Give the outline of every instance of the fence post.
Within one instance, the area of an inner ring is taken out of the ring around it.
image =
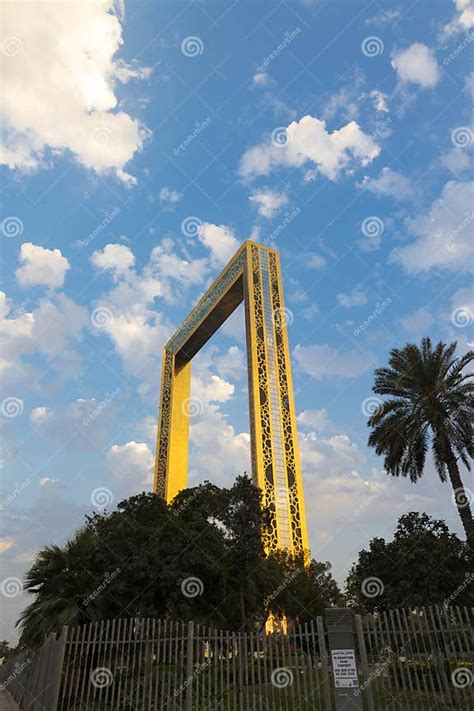
[[[332,706],[329,685],[329,669],[325,638],[325,632],[322,617],[318,616],[316,620],[318,637],[319,653],[321,661],[323,676],[323,689],[325,704],[325,708],[329,710]]]
[[[368,707],[368,711],[374,711],[374,705],[372,693],[367,654],[364,637],[361,616],[359,615],[355,615],[355,621],[358,645],[364,679],[366,683],[366,698]]]
[[[58,704],[61,686],[63,666],[68,634],[68,627],[64,625],[61,634],[55,645],[53,661],[54,659],[54,664],[51,695],[51,707],[52,711],[56,711]]]
[[[187,631],[187,643],[186,666],[186,680],[187,684],[186,691],[186,705],[185,707],[186,711],[192,711],[193,699],[193,668],[194,630],[194,622],[189,620]]]
[[[331,652],[336,704],[336,711],[342,710],[347,711],[362,711],[363,707],[360,695],[355,656],[355,643],[352,622],[352,610],[342,608],[325,609],[326,620],[328,631],[329,645]]]

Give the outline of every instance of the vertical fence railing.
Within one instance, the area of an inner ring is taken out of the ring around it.
[[[294,709],[305,711],[332,711],[334,707],[334,684],[327,642],[327,631],[323,617],[302,624],[291,625],[287,632],[270,634],[254,631],[230,632],[179,621],[148,619],[109,620],[64,630],[59,637],[50,635],[41,648],[34,652],[24,652],[0,668],[0,680],[21,708],[30,711],[67,711],[131,709],[185,711]],[[454,709],[470,711],[474,708],[473,682],[474,666],[473,610],[463,607],[432,607],[413,610],[403,609],[354,617],[354,636],[360,694],[365,711],[409,709],[415,711]]]
[[[474,708],[474,617],[472,608],[433,606],[376,613],[372,615],[355,617],[360,662],[364,678],[361,682],[360,692],[365,701],[367,710],[410,708],[416,711],[423,711],[434,708],[470,711]]]

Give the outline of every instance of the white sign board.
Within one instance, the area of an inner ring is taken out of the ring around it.
[[[335,686],[337,688],[351,688],[358,687],[358,681],[355,657],[355,653],[353,649],[337,649],[331,651],[332,657],[332,662]]]

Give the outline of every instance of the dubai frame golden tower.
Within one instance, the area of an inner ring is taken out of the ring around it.
[[[263,491],[263,500],[270,513],[270,530],[264,541],[267,552],[285,548],[294,554],[307,553],[308,543],[303,490],[298,447],[296,422],[279,255],[277,251],[248,240],[244,243],[164,347],[155,469],[154,491],[170,502],[179,491],[187,487],[189,415],[186,405],[190,396],[192,358],[217,330],[243,300],[245,304],[245,313],[249,394],[251,455],[253,481]]]

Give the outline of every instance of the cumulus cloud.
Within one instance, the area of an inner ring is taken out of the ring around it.
[[[160,189],[159,198],[161,202],[167,203],[171,205],[178,203],[182,197],[182,193],[165,186]]]
[[[70,0],[69,2],[5,3],[2,15],[4,37],[14,37],[19,49],[14,55],[4,57],[2,79],[3,118],[6,128],[0,155],[0,161],[12,169],[33,170],[43,166],[57,153],[70,152],[80,164],[99,173],[111,171],[128,184],[136,180],[125,171],[125,166],[141,148],[149,132],[140,122],[117,108],[116,83],[149,76],[149,70],[113,58],[123,43],[121,20],[114,12],[114,0]]]
[[[154,460],[153,454],[148,444],[142,442],[130,441],[122,445],[115,444],[111,446],[107,453],[107,460],[108,466],[112,475],[116,480],[118,489],[117,493],[119,498],[132,495],[142,490],[150,491],[152,488]]]
[[[411,181],[406,177],[388,167],[384,167],[377,178],[373,178],[365,176],[360,186],[373,193],[378,196],[387,197],[392,197],[398,200],[413,198],[414,194]]]
[[[321,409],[317,410],[304,410],[298,415],[297,420],[298,424],[304,428],[308,428],[318,432],[325,430],[328,422],[328,415],[326,409]]]
[[[241,160],[239,173],[245,178],[268,174],[273,170],[281,166],[302,167],[306,165],[330,180],[337,180],[341,173],[352,165],[368,165],[378,156],[380,149],[372,137],[364,133],[356,121],[351,121],[341,128],[330,133],[326,129],[326,122],[308,115],[298,121],[293,121],[286,129],[286,139],[282,136],[282,141],[274,140],[273,142],[269,140],[246,151]]]
[[[280,208],[288,203],[288,198],[286,194],[277,192],[270,189],[262,189],[253,193],[249,198],[251,203],[257,206],[257,211],[260,216],[270,219],[280,210]]]
[[[81,368],[80,360],[72,347],[75,342],[81,339],[84,330],[89,322],[89,315],[86,309],[76,304],[64,294],[57,294],[51,299],[42,299],[36,308],[26,311],[29,300],[15,309],[4,293],[0,292],[0,378],[5,386],[22,383],[26,380],[41,383],[43,379],[35,372],[33,367],[26,358],[32,354],[39,353],[55,363],[55,367],[61,378],[77,375]]]
[[[452,19],[443,29],[443,35],[444,37],[461,32],[466,32],[474,26],[474,0],[453,0],[456,11]]]
[[[373,368],[374,364],[369,354],[355,350],[345,351],[340,351],[328,345],[317,345],[305,346],[297,345],[294,351],[295,360],[299,367],[305,372],[316,379],[323,378],[329,376],[352,377],[360,375]]]
[[[116,276],[126,274],[135,263],[135,258],[133,253],[127,246],[120,244],[107,244],[102,251],[99,250],[94,252],[91,257],[91,262],[93,266],[103,271],[110,271]]]
[[[360,289],[356,288],[348,293],[342,292],[337,294],[337,300],[340,305],[345,308],[351,308],[365,305],[368,301],[367,295]]]
[[[32,409],[30,416],[31,421],[38,432],[49,439],[62,449],[99,450],[104,444],[113,428],[113,420],[117,411],[116,400],[120,391],[116,390],[105,394],[102,399],[90,398],[79,398],[63,406],[53,407],[39,406]]]
[[[408,230],[415,240],[394,250],[391,256],[392,261],[402,264],[408,272],[415,273],[429,270],[436,267],[464,271],[471,271],[474,255],[474,242],[472,238],[473,208],[473,196],[474,182],[450,181],[445,185],[441,194],[433,203],[427,213],[409,220],[407,224]]]
[[[416,42],[406,49],[394,53],[392,62],[391,63],[402,82],[417,84],[424,88],[434,87],[438,82],[441,76],[435,56],[432,50],[424,44]]]
[[[20,255],[21,266],[16,271],[16,278],[20,285],[24,287],[41,285],[53,288],[58,288],[63,286],[66,273],[70,267],[69,261],[64,257],[59,249],[52,250],[30,243],[21,244]]]
[[[271,83],[271,80],[267,73],[263,71],[257,71],[252,78],[252,81],[255,86],[265,86]]]
[[[211,253],[211,261],[213,266],[224,266],[239,248],[239,242],[231,228],[224,225],[217,225],[209,223],[204,223],[198,227],[198,238]]]
[[[386,101],[387,99],[387,94],[375,89],[370,92],[369,95],[373,100],[374,108],[380,113],[388,113],[389,109]]]

